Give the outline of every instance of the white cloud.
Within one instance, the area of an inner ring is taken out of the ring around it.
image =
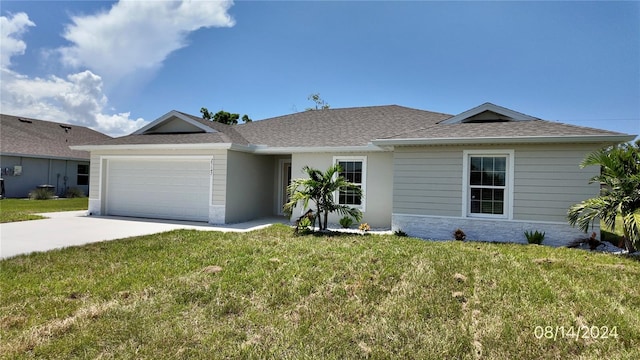
[[[10,60],[12,56],[25,54],[24,53],[27,47],[25,42],[20,39],[23,33],[27,30],[29,26],[35,26],[26,13],[20,12],[10,17],[0,16],[0,67],[4,68],[10,66]]]
[[[57,49],[64,64],[78,68],[77,72],[62,77],[53,75],[42,78],[20,74],[10,69],[12,57],[24,54],[27,45],[21,38],[29,26],[36,26],[24,12],[8,17],[0,17],[2,28],[0,39],[1,50],[0,65],[0,111],[4,113],[87,126],[113,136],[119,136],[129,134],[147,123],[143,118],[131,118],[131,112],[108,114],[108,100],[103,87],[105,78],[111,83],[142,70],[155,70],[170,53],[187,45],[187,34],[201,28],[234,26],[234,21],[226,11],[233,5],[233,1],[183,0],[179,1],[119,1],[108,10],[92,15],[74,16],[62,36],[70,42],[70,46]]]
[[[130,118],[130,112],[108,115],[104,113],[108,100],[102,91],[102,78],[88,70],[82,72],[69,75],[65,79],[54,76],[46,78],[31,78],[3,68],[1,72],[2,81],[0,85],[0,106],[3,113],[54,121],[82,125],[113,136],[119,136],[128,134],[148,123],[142,118],[134,119]]]
[[[63,37],[73,44],[60,49],[63,63],[75,67],[85,66],[114,82],[129,74],[142,70],[153,70],[159,67],[170,53],[187,45],[186,37],[191,32],[201,28],[234,26],[235,22],[226,11],[233,5],[233,1],[192,0],[194,1],[121,1],[106,11],[93,15],[71,17],[73,24],[67,25]]]

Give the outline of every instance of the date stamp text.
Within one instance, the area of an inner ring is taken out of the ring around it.
[[[536,326],[534,329],[534,336],[538,339],[547,339],[555,341],[559,339],[570,339],[574,340],[585,339],[618,339],[617,326],[567,326],[569,327],[561,326]]]

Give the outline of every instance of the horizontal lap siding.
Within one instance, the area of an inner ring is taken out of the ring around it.
[[[403,147],[396,147],[394,155],[394,190],[393,213],[398,214],[406,214],[460,217],[462,212],[463,150],[495,149],[506,150],[514,149],[514,220],[566,222],[567,209],[572,205],[597,195],[599,191],[599,184],[588,184],[589,179],[598,174],[599,168],[594,166],[582,169],[578,166],[586,155],[598,149],[599,145],[580,144],[576,145],[522,145],[500,146]]]
[[[594,145],[570,145],[566,146],[552,145],[538,146],[516,147],[515,162],[514,219],[519,220],[566,222],[567,211],[570,206],[597,195],[599,191],[599,184],[589,184],[588,180],[599,173],[599,167],[593,166],[582,169],[578,166],[585,156],[599,147]]]
[[[393,213],[405,213],[409,214],[443,216],[460,216],[462,196],[462,149],[446,148],[428,148],[413,147],[409,148],[396,148],[394,155]]]

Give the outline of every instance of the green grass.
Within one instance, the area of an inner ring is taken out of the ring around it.
[[[624,237],[623,225],[623,221],[621,215],[616,217],[615,229],[611,229],[606,226],[603,222],[600,223],[601,229],[601,238],[603,241],[607,241],[617,246],[624,247],[622,240]]]
[[[62,199],[40,200],[16,199],[6,199],[0,200],[0,223],[42,219],[42,216],[34,215],[36,213],[56,212],[61,211],[86,210],[88,207],[88,198],[60,198]]]
[[[0,262],[0,358],[67,358],[216,359],[230,358],[253,359],[354,359],[363,358],[454,359],[640,358],[640,262],[626,258],[565,248],[465,242],[431,242],[389,235],[294,236],[290,227],[279,225],[247,234],[187,231],[183,230],[16,257]],[[616,327],[617,338],[537,339],[536,326],[569,327]]]

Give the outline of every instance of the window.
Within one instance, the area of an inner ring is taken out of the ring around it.
[[[513,177],[513,170],[510,164],[512,156],[512,151],[499,153],[489,152],[475,152],[467,151],[465,154],[465,161],[464,166],[466,175],[464,209],[465,216],[511,218],[511,188],[510,183]]]
[[[361,188],[364,196],[365,190],[366,164],[366,157],[334,157],[334,162],[340,166],[342,170],[339,175],[343,177],[348,181],[356,185]],[[339,190],[337,193],[337,202],[341,205],[349,205],[364,210],[364,201],[363,197],[356,195],[354,191],[344,190]]]
[[[89,165],[86,165],[80,164],[78,165],[77,166],[77,185],[88,185],[89,183]]]

